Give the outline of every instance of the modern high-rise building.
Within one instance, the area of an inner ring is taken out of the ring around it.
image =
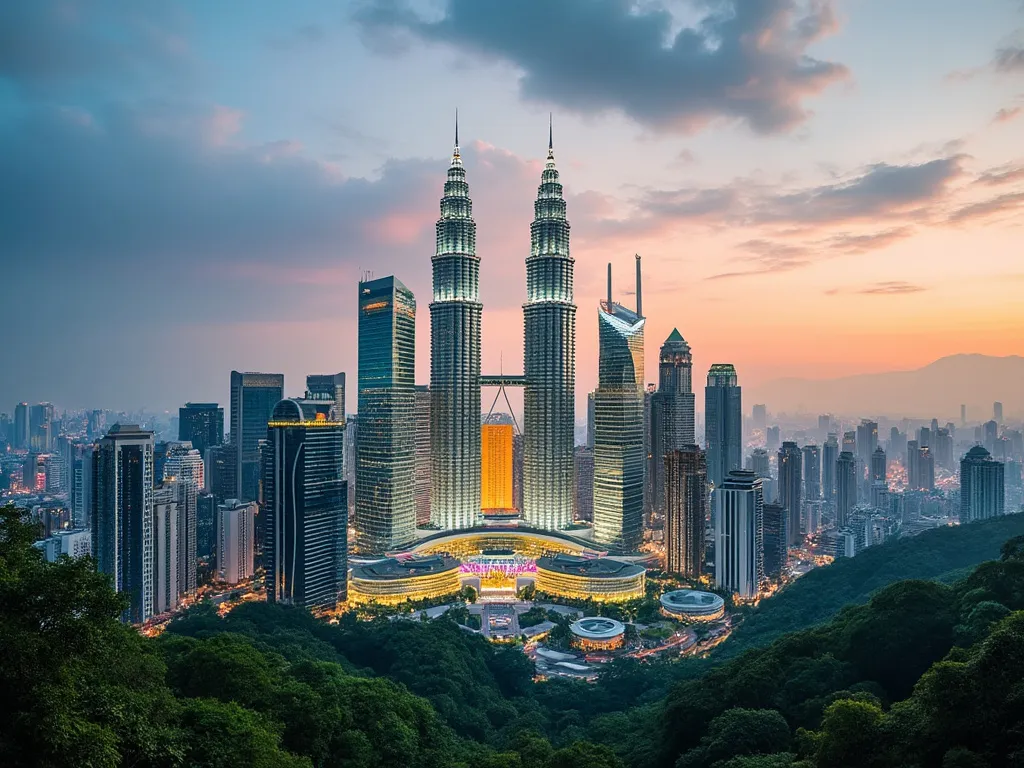
[[[53,446],[54,433],[53,426],[55,408],[51,403],[45,402],[30,406],[29,412],[29,446],[34,453],[51,453]]]
[[[766,449],[770,454],[778,450],[779,446],[781,445],[780,428],[777,424],[773,426],[769,426],[766,431]]]
[[[180,542],[178,524],[180,518],[176,496],[176,489],[171,485],[158,484],[153,491],[153,519],[152,523],[153,541],[153,588],[154,592],[153,611],[155,615],[164,614],[177,608],[181,594],[180,573]]]
[[[752,452],[750,458],[750,468],[758,478],[766,479],[771,477],[770,462],[770,458],[766,449],[762,448],[755,448]]]
[[[856,459],[857,451],[857,435],[856,431],[844,431],[842,439],[842,451],[850,452]]]
[[[870,479],[872,483],[879,482],[886,484],[888,480],[887,469],[887,457],[885,451],[879,446],[873,452],[870,459]]]
[[[594,541],[622,551],[637,551],[642,541],[644,468],[643,432],[644,388],[644,317],[638,312],[612,301],[611,268],[609,264],[607,298],[600,303],[598,314],[599,348],[599,368],[598,387],[595,394],[594,501]],[[638,258],[638,272],[637,294],[640,295]]]
[[[554,531],[572,523],[575,402],[575,327],[576,307],[573,301],[573,262],[569,247],[569,225],[549,129],[549,148],[534,207],[535,216],[531,226],[531,251],[526,261],[527,299],[523,306],[525,339],[524,348],[524,390],[523,515],[528,525]]]
[[[513,424],[487,423],[482,425],[482,452],[481,503],[484,511],[511,511],[513,507],[512,481],[513,475]]]
[[[779,501],[787,510],[787,530],[789,539],[788,546],[799,546],[802,541],[801,513],[802,509],[802,452],[795,442],[785,441],[778,453]]]
[[[995,454],[995,447],[998,435],[998,422],[994,420],[990,420],[982,425],[983,433],[983,445],[990,454]]]
[[[237,447],[233,444],[223,444],[208,448],[205,455],[204,468],[204,475],[207,489],[215,496],[218,503],[222,502],[235,497],[237,493]]]
[[[593,450],[594,445],[595,423],[595,391],[591,390],[587,396],[587,431],[586,448]]]
[[[267,429],[266,461],[264,467],[265,512],[264,557],[268,601],[299,605],[309,608],[334,608],[339,600],[345,600],[347,585],[347,519],[346,486],[343,476],[344,423],[331,420],[329,402],[310,400],[282,400],[273,410]],[[411,498],[411,475],[408,492]]]
[[[924,491],[934,491],[934,461],[930,448],[921,446],[915,441],[908,441],[907,454],[908,485],[911,490]]]
[[[218,504],[213,494],[205,493],[199,496],[197,502],[197,559],[208,568],[203,569],[207,576],[204,582],[212,578],[212,572],[216,564],[217,540],[217,516]]]
[[[849,451],[842,451],[839,455],[836,465],[836,529],[841,528],[847,524],[857,503],[858,484],[856,459],[853,453]]]
[[[829,433],[822,447],[821,476],[822,474],[822,499],[829,505],[833,504],[835,499],[836,475],[836,463],[839,454],[837,437],[834,433]]]
[[[242,501],[254,501],[259,499],[260,462],[259,443],[267,436],[267,424],[275,406],[284,396],[284,374],[262,373],[231,371],[230,417],[230,438],[234,448],[236,484],[236,493],[232,496]]]
[[[960,462],[960,504],[959,517],[961,524],[1003,515],[1005,510],[1004,464],[993,459],[983,446],[973,446]]]
[[[714,518],[715,585],[746,599],[756,598],[764,577],[763,514],[764,505],[760,480],[750,471],[734,470],[727,475],[714,494],[716,510]]]
[[[183,442],[188,441],[203,457],[210,447],[221,445],[224,440],[224,410],[216,403],[189,403],[179,409],[178,440]]]
[[[752,418],[751,425],[753,429],[763,432],[767,426],[767,412],[765,404],[755,404],[752,408]]]
[[[648,467],[653,509],[662,515],[666,508],[665,483],[665,456],[672,451],[679,450],[686,446],[696,444],[694,395],[692,391],[692,355],[690,347],[677,329],[673,329],[659,351],[659,377],[658,388],[651,400],[651,422],[650,459]]]
[[[414,398],[415,444],[414,478],[414,495],[416,526],[428,526],[431,519],[431,449],[430,412],[431,398],[428,385],[416,385]]]
[[[173,485],[179,518],[177,529],[179,552],[179,567],[178,586],[182,594],[194,594],[198,586],[197,577],[197,506],[199,493],[205,487],[204,464],[199,452],[186,443],[171,443],[168,448],[163,465],[163,477],[157,479]]]
[[[516,433],[513,437],[513,506],[517,509],[522,509],[523,497],[523,457],[524,439],[522,433]]]
[[[433,299],[430,305],[431,327],[431,508],[432,522],[444,530],[467,528],[479,523],[481,512],[480,484],[481,476],[481,421],[480,366],[482,305],[479,298],[479,258],[476,254],[476,229],[465,171],[460,154],[456,126],[456,141],[440,205],[441,215],[436,224],[436,253],[432,260],[433,278]]]
[[[335,402],[335,408],[331,419],[344,423],[345,417],[346,377],[344,371],[334,374],[309,374],[306,378],[306,392],[309,399],[323,400],[327,399]]]
[[[15,407],[13,428],[14,432],[12,443],[12,447],[16,449],[27,449],[29,446],[29,406],[27,402],[20,402]]]
[[[778,581],[782,576],[788,559],[788,524],[786,508],[780,504],[772,503],[765,503],[763,509],[763,532],[764,566],[765,578]]]
[[[706,546],[705,542],[708,499],[706,458],[704,452],[696,445],[688,445],[671,451],[663,456],[666,500],[665,527],[666,571],[680,574],[692,579],[697,579],[703,574]]]
[[[581,446],[575,449],[574,456],[574,470],[575,502],[573,516],[575,521],[593,521],[594,489],[594,454],[592,449]]]
[[[804,490],[803,495],[804,501],[818,501],[821,497],[821,452],[818,445],[808,444],[802,448],[803,458],[803,476]]]
[[[1003,422],[1003,403],[997,401],[993,403],[993,420],[1000,424]]]
[[[129,606],[122,619],[135,623],[142,623],[154,615],[154,598],[153,462],[154,434],[129,424],[115,424],[99,442],[93,464],[92,518],[93,532],[92,552],[97,562],[97,570],[111,576],[113,588],[129,595]]]
[[[738,384],[735,368],[730,364],[714,364],[709,370],[705,395],[705,436],[709,482],[717,487],[731,471],[742,469],[742,421],[741,388]]]
[[[236,584],[252,577],[254,572],[254,553],[256,514],[256,504],[230,500],[218,506],[216,531],[218,559],[218,578],[228,584]]]
[[[357,411],[359,420],[356,465],[356,489],[355,524],[359,552],[366,554],[381,554],[410,545],[416,537],[415,483],[416,424],[415,419],[415,300],[413,295],[395,276],[359,283],[358,406]],[[473,406],[479,420],[479,401]],[[431,502],[432,511],[437,497],[436,493]],[[479,445],[479,434],[474,441]]]

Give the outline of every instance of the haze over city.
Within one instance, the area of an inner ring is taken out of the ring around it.
[[[692,346],[696,369],[730,360],[748,391],[782,377],[821,378],[918,368],[952,354],[1014,355],[1024,349],[1019,212],[1024,199],[1024,164],[1020,152],[1024,83],[1020,2],[996,0],[965,10],[962,1],[910,2],[789,3],[463,2],[447,4],[358,3],[341,8],[262,5],[247,12],[205,3],[9,3],[0,12],[0,196],[0,233],[5,293],[1,317],[11,333],[0,401],[50,400],[64,407],[173,408],[186,399],[225,400],[228,369],[282,371],[297,387],[308,370],[356,370],[356,282],[364,272],[398,275],[427,306],[437,205],[459,109],[462,151],[478,227],[484,372],[521,372],[524,287],[532,205],[547,143],[549,114],[571,222],[577,305],[577,421],[597,378],[596,310],[608,261],[615,269],[615,299],[630,303],[633,253],[644,256],[648,370],[654,370],[658,342],[677,326]],[[417,313],[417,382],[429,374],[429,313]],[[1008,413],[1021,413],[1021,403],[1004,396]]]

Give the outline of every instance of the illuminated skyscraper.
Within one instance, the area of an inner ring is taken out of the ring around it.
[[[431,482],[430,395],[429,388],[425,385],[416,385],[415,390],[415,487],[414,494],[417,526],[429,525],[431,516],[430,512]]]
[[[284,396],[284,374],[258,373],[243,373],[231,371],[230,437],[235,457],[236,498],[242,501],[253,501],[258,499],[260,473],[259,442],[266,438],[268,421],[275,406]]]
[[[738,470],[728,474],[715,492],[714,540],[715,548],[715,585],[748,599],[756,596],[765,577],[764,566],[763,521],[764,505],[760,478],[755,477],[753,472]]]
[[[835,433],[829,433],[822,448],[821,471],[822,482],[821,486],[823,499],[829,506],[834,502],[836,481],[836,463],[839,454],[837,439]]]
[[[356,527],[359,552],[367,554],[380,554],[406,546],[414,540],[416,523],[415,492],[415,300],[413,294],[396,277],[385,278],[359,283],[358,406],[358,431],[356,465]]]
[[[644,467],[643,433],[644,373],[644,319],[640,312],[639,257],[637,257],[638,307],[635,312],[611,300],[611,264],[608,268],[608,293],[606,301],[600,303],[598,314],[599,346],[599,370],[598,387],[595,393],[594,500],[594,541],[616,549],[633,551],[639,548],[642,538]]]
[[[345,415],[346,378],[344,371],[334,374],[309,374],[306,378],[306,387],[307,397],[318,400],[329,399],[335,404],[331,419],[345,423]]]
[[[482,425],[482,468],[481,487],[482,509],[486,511],[493,510],[511,510],[513,506],[512,482],[513,474],[513,424],[486,423]]]
[[[296,399],[280,401],[274,409],[267,430],[266,460],[264,464],[265,519],[264,552],[268,601],[320,608],[334,608],[339,600],[344,600],[347,587],[347,519],[346,486],[343,476],[344,423],[330,418],[332,404],[328,401]],[[408,491],[411,499],[411,475]]]
[[[787,509],[787,529],[789,546],[798,546],[802,541],[801,523],[802,499],[802,453],[795,442],[785,441],[778,453],[779,503]]]
[[[573,262],[569,248],[569,225],[549,130],[549,147],[535,205],[535,217],[531,225],[531,251],[526,261],[527,281],[527,300],[524,306],[524,393],[523,514],[527,524],[544,529],[561,529],[572,523],[575,399],[575,323],[576,307],[573,301]]]
[[[574,474],[575,494],[574,521],[593,521],[594,489],[594,456],[593,449],[581,446],[574,450]]]
[[[173,491],[177,507],[178,574],[177,581],[179,592],[183,594],[194,594],[197,588],[197,527],[198,495],[205,485],[204,463],[199,453],[188,443],[169,443],[163,466],[163,476],[156,478]]]
[[[841,528],[849,522],[854,507],[857,503],[858,496],[857,467],[856,459],[853,453],[849,451],[842,451],[839,455],[836,465],[836,528]]]
[[[224,440],[224,410],[216,403],[189,403],[179,409],[179,417],[178,440],[183,442],[187,441],[198,451],[200,456],[204,458],[208,448],[222,444]]]
[[[788,558],[788,521],[786,508],[780,504],[765,503],[763,507],[763,554],[764,572],[767,579],[777,580],[782,577]]]
[[[52,450],[54,435],[53,425],[55,409],[51,403],[46,402],[32,405],[29,410],[29,446],[34,453],[48,453]]]
[[[692,391],[692,360],[691,349],[677,329],[673,330],[659,351],[659,378],[658,389],[651,401],[651,437],[649,475],[654,510],[662,514],[666,508],[665,485],[665,456],[671,452],[696,443],[695,432],[694,395]]]
[[[246,503],[230,500],[218,506],[216,514],[216,532],[219,579],[229,584],[236,584],[253,576],[256,503]]]
[[[115,590],[129,594],[129,606],[122,618],[133,623],[142,623],[154,615],[155,601],[154,569],[153,462],[154,442],[153,433],[128,424],[115,424],[98,444],[93,464],[92,522],[93,528],[92,552],[99,572],[110,575]]]
[[[993,459],[985,448],[975,445],[963,458],[960,463],[960,504],[959,517],[961,524],[1003,515],[1005,510],[1004,464]]]
[[[436,224],[436,253],[432,260],[433,276],[433,299],[430,305],[431,325],[431,514],[433,523],[446,530],[470,527],[480,521],[481,441],[480,353],[482,304],[479,299],[479,258],[476,254],[476,230],[465,170],[461,161],[456,124],[455,145],[440,205],[441,215]]]
[[[706,458],[704,453],[697,445],[688,445],[665,454],[664,459],[666,506],[665,528],[666,570],[671,573],[677,573],[696,580],[703,574],[705,554],[705,536],[708,500]]]
[[[716,486],[721,483],[728,473],[742,468],[742,420],[741,391],[735,369],[731,364],[713,364],[709,370],[705,395],[705,436],[709,481]]]

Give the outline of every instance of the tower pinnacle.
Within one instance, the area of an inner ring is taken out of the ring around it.
[[[458,129],[458,109],[456,109],[455,116],[455,129],[454,146],[452,158],[452,165],[455,165],[461,162],[460,155],[460,149]]]
[[[549,112],[549,141],[547,157],[547,167],[554,167],[553,140],[552,113]]]

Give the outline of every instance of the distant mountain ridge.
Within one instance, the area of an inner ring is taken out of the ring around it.
[[[1003,402],[1005,421],[1024,418],[1024,357],[1016,355],[1000,357],[977,354],[958,354],[944,357],[916,370],[865,374],[822,380],[787,378],[773,380],[744,392],[745,411],[754,403],[765,403],[772,413],[831,413],[848,416],[880,416],[931,419],[959,423],[961,404],[966,404],[968,423],[992,419],[992,402]]]

